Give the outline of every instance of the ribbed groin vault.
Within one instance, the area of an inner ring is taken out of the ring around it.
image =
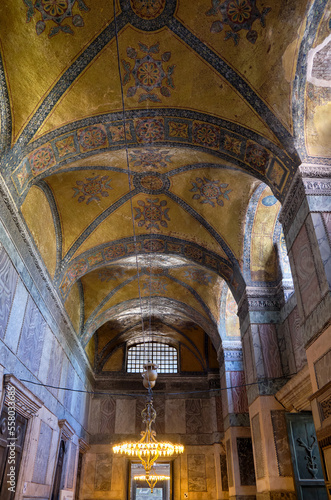
[[[0,500],[328,500],[331,494],[331,2],[321,0],[1,0],[0,15]],[[135,473],[143,470],[138,457],[114,454],[113,444],[139,440],[144,426],[141,413],[151,392],[142,385],[143,364],[149,361],[158,364],[158,378],[152,392],[157,440],[183,444],[184,454],[158,458],[153,472],[171,476],[156,483],[153,494],[145,480],[134,480]]]

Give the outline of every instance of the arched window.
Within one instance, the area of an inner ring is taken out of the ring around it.
[[[167,344],[154,342],[147,342],[143,343],[139,343],[129,347],[127,353],[127,372],[134,373],[142,373],[144,363],[151,360],[158,365],[158,373],[178,373],[178,354],[176,348]]]

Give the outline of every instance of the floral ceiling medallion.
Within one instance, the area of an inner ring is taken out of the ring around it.
[[[213,207],[215,207],[215,202],[220,206],[224,206],[224,202],[223,199],[229,200],[229,196],[228,196],[231,191],[230,189],[226,189],[229,185],[225,183],[221,183],[221,181],[212,181],[205,177],[202,179],[200,178],[196,178],[196,182],[192,182],[193,187],[190,191],[195,193],[192,198],[197,200],[201,199],[200,203],[205,204],[209,204]]]
[[[166,4],[166,0],[130,0],[131,7],[135,14],[139,16],[140,18],[148,20],[157,18],[164,10]]]
[[[159,96],[155,91],[159,91],[162,96],[166,97],[170,97],[171,93],[169,88],[174,89],[172,74],[176,65],[170,65],[165,69],[163,65],[171,59],[171,52],[165,52],[161,55],[161,59],[158,59],[154,56],[159,53],[159,43],[149,47],[139,42],[139,48],[142,55],[138,55],[137,50],[129,46],[126,51],[129,58],[134,60],[134,65],[132,69],[130,63],[122,59],[122,64],[124,69],[123,86],[128,84],[132,75],[135,85],[128,88],[127,93],[127,97],[133,97],[139,88],[144,92],[139,95],[139,103],[148,100],[154,102],[162,102]]]
[[[206,12],[206,16],[220,16],[221,19],[214,21],[211,26],[210,31],[213,33],[218,33],[224,30],[224,25],[230,26],[230,30],[225,32],[225,40],[233,39],[236,46],[239,42],[240,36],[238,32],[241,30],[247,30],[246,38],[250,43],[255,44],[258,35],[257,31],[252,29],[253,24],[256,20],[260,20],[262,27],[265,27],[265,17],[271,10],[271,8],[267,7],[260,12],[256,5],[256,0],[212,0],[212,8]]]
[[[137,202],[140,208],[135,207],[136,214],[135,216],[135,220],[139,220],[138,225],[140,227],[144,226],[148,229],[154,228],[158,230],[160,229],[159,224],[163,227],[169,227],[166,221],[170,221],[168,214],[169,208],[162,208],[167,205],[167,201],[163,200],[159,202],[159,197],[154,199],[146,199],[147,203],[139,199]]]
[[[112,189],[109,184],[111,180],[108,176],[102,176],[102,178],[98,175],[94,177],[85,178],[85,182],[83,181],[76,181],[77,187],[73,187],[74,193],[73,197],[76,197],[78,194],[78,202],[83,202],[87,199],[86,203],[87,205],[92,201],[100,201],[100,197],[108,197],[109,195],[108,190]]]
[[[69,24],[62,24],[66,18],[70,18],[74,27],[84,27],[84,21],[81,15],[77,14],[73,14],[73,8],[75,3],[77,2],[79,10],[86,12],[90,10],[83,0],[23,0],[23,1],[27,8],[27,16],[26,21],[30,22],[36,11],[40,12],[42,19],[36,23],[36,32],[38,36],[45,31],[47,21],[53,21],[56,25],[51,28],[48,34],[49,38],[54,36],[61,32],[72,34],[75,33]]]

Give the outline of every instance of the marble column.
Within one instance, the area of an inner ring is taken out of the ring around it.
[[[331,487],[331,455],[330,451],[331,437],[331,301],[331,166],[303,163],[298,169],[283,205],[280,220],[283,225],[284,234],[287,246],[297,299],[298,309],[310,375],[313,393],[310,398],[316,432],[325,465],[324,472],[328,491]]]
[[[277,333],[277,329],[281,320],[280,311],[280,299],[275,295],[274,291],[266,288],[253,289],[247,287],[246,292],[239,304],[238,310],[241,331],[247,393],[253,446],[256,481],[256,500],[275,500],[281,499],[292,500],[296,498],[289,446],[287,435],[284,409],[274,396],[278,389],[284,384],[283,371]]]
[[[241,345],[240,341],[232,342],[224,343],[218,354],[222,394],[222,408],[224,427],[224,438],[227,467],[227,485],[229,492],[229,497],[231,500],[243,498],[254,500],[256,491],[252,444],[249,422],[248,406],[243,365],[243,359]]]

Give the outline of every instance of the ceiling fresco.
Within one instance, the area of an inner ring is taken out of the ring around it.
[[[246,286],[276,287],[281,279],[291,279],[278,213],[301,160],[330,164],[331,125],[330,94],[331,9],[326,0],[280,0],[156,0],[150,3],[137,0],[2,0],[0,8],[0,137],[1,175],[47,269],[48,276],[96,373],[123,369],[123,344],[141,340],[143,328],[186,352],[185,370],[208,371],[220,343],[240,340],[235,306]],[[205,335],[211,346],[205,348]]]

